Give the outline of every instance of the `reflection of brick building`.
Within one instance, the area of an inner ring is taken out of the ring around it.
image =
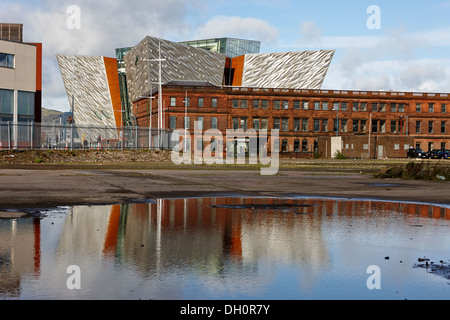
[[[225,129],[279,130],[281,153],[290,156],[311,156],[315,151],[325,158],[333,155],[332,137],[340,137],[338,149],[345,155],[352,157],[405,157],[408,147],[418,147],[426,151],[433,149],[450,148],[450,120],[449,116],[450,102],[448,94],[412,93],[400,92],[376,92],[284,89],[265,89],[238,87],[219,87],[196,82],[183,82],[177,81],[163,86],[164,128],[183,129],[185,114],[187,127],[192,136],[194,132],[194,121],[203,122],[203,130],[217,128],[225,134]],[[141,98],[134,102],[134,110],[139,126],[149,126],[150,99]],[[157,128],[157,112],[156,103],[159,92],[154,92],[152,128]]]

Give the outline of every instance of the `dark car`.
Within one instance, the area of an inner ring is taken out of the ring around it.
[[[407,153],[407,157],[410,158],[426,158],[428,157],[426,151],[425,153],[422,149],[418,149],[410,148]]]
[[[439,159],[449,159],[450,157],[450,150],[440,150],[439,153]]]
[[[439,156],[440,150],[436,149],[434,149],[428,152],[428,158],[431,159],[439,159]]]

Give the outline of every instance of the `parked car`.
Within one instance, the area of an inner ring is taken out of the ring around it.
[[[434,149],[428,152],[428,158],[431,159],[439,159],[439,154],[440,150],[436,149]]]
[[[449,159],[450,157],[450,150],[440,150],[439,153],[439,159]]]
[[[426,151],[425,153],[422,149],[418,149],[410,148],[407,153],[407,157],[410,158],[426,158],[428,157]]]

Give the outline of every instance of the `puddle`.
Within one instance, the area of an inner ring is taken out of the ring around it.
[[[220,197],[215,198],[162,199],[150,202],[118,205],[61,207],[43,211],[41,216],[0,219],[0,299],[75,299],[256,300],[345,299],[419,299],[446,300],[450,298],[450,282],[448,275],[450,236],[450,207],[423,204],[364,200],[291,197],[285,198]],[[379,266],[381,289],[370,290],[366,284],[371,274],[366,271],[372,266]],[[80,288],[70,289],[71,281],[79,282]],[[78,267],[79,273],[73,273],[73,266]]]

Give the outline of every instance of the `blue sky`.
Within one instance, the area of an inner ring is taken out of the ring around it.
[[[450,92],[450,1],[443,0],[429,1],[359,1],[355,0],[333,1],[255,0],[164,0],[119,0],[115,1],[103,0],[38,0],[18,1],[0,0],[0,21],[23,23],[25,41],[43,42],[44,53],[43,98],[45,107],[61,110],[69,110],[68,101],[56,61],[56,53],[113,56],[115,48],[135,45],[147,35],[178,41],[227,36],[258,40],[262,41],[261,52],[293,51],[319,49],[335,49],[336,53],[324,84],[325,89]],[[66,24],[69,17],[67,9],[71,4],[80,7],[80,29],[69,29]],[[366,23],[372,14],[367,14],[367,8],[373,4],[380,8],[380,29],[369,29]]]

